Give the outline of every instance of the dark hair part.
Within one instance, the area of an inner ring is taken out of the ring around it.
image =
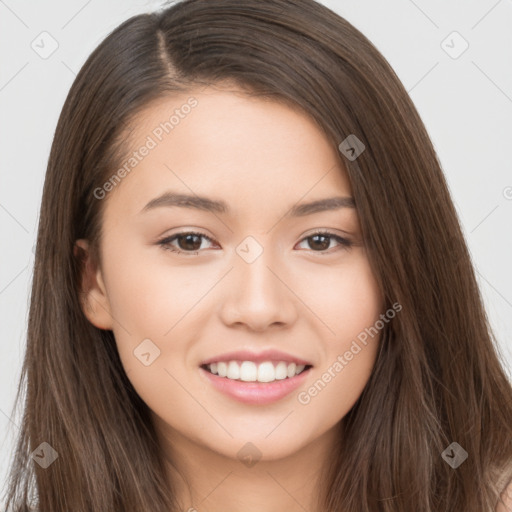
[[[134,16],[115,29],[89,57],[73,83],[58,122],[49,159],[41,207],[25,356],[15,403],[26,385],[25,408],[9,482],[7,506],[25,512],[34,498],[40,512],[88,511],[161,512],[177,509],[176,498],[166,479],[165,468],[147,407],[134,390],[121,365],[112,332],[96,328],[84,317],[80,297],[81,259],[73,257],[75,240],[86,237],[93,245],[98,262],[103,202],[92,194],[117,169],[128,150],[131,125],[150,103],[174,93],[221,82],[233,83],[252,94],[293,105],[311,116],[336,148],[351,133],[364,142],[366,149],[354,162],[340,155],[350,180],[370,263],[389,306],[397,300],[403,309],[383,331],[382,348],[371,377],[358,401],[340,423],[340,442],[329,463],[321,491],[323,510],[351,512],[395,512],[494,511],[500,493],[512,475],[512,388],[500,361],[498,345],[488,322],[470,258],[441,167],[421,119],[400,80],[373,44],[346,20],[312,0],[186,0],[154,13]],[[469,453],[467,460],[455,470],[440,455],[455,440]],[[44,470],[30,456],[45,441],[60,457]]]

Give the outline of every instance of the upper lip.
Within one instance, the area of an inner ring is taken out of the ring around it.
[[[267,361],[277,362],[282,361],[289,363],[293,363],[307,365],[311,365],[311,363],[303,359],[281,351],[272,349],[268,349],[257,353],[245,350],[229,352],[218,355],[205,360],[201,364],[201,366],[222,361],[226,362],[227,361],[237,360],[246,361],[252,361],[256,363]]]

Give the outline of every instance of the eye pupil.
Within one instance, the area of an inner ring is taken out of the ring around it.
[[[330,242],[329,236],[321,234],[317,234],[310,237],[309,238],[314,241],[313,244],[309,244],[312,249],[317,249],[324,250],[329,248]],[[315,244],[317,244],[319,238],[323,238],[325,242],[319,244],[315,248]]]
[[[199,235],[191,234],[185,234],[187,235],[182,235],[178,236],[178,244],[181,248],[185,250],[196,251],[200,249],[201,243],[201,239]],[[188,244],[192,244],[193,246],[194,247],[186,246],[182,246],[184,245],[180,242],[184,241],[182,240],[185,239],[185,243]],[[194,244],[192,240],[195,238],[196,239],[196,243]],[[198,244],[197,242],[198,239]]]

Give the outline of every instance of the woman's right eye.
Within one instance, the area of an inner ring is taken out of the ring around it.
[[[182,254],[192,255],[196,255],[201,248],[201,238],[212,242],[212,239],[202,233],[190,232],[181,232],[165,238],[157,242],[163,249]],[[178,244],[178,248],[171,244],[176,241]]]

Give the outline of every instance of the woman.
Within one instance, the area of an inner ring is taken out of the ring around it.
[[[159,12],[132,17],[111,33],[91,55],[76,78],[59,119],[49,161],[41,209],[26,353],[18,397],[26,379],[25,413],[7,498],[11,510],[28,510],[32,493],[38,511],[296,510],[426,512],[437,511],[504,512],[512,508],[512,444],[512,389],[499,359],[460,226],[439,163],[424,126],[399,79],[376,48],[348,22],[313,0],[186,0]]]

